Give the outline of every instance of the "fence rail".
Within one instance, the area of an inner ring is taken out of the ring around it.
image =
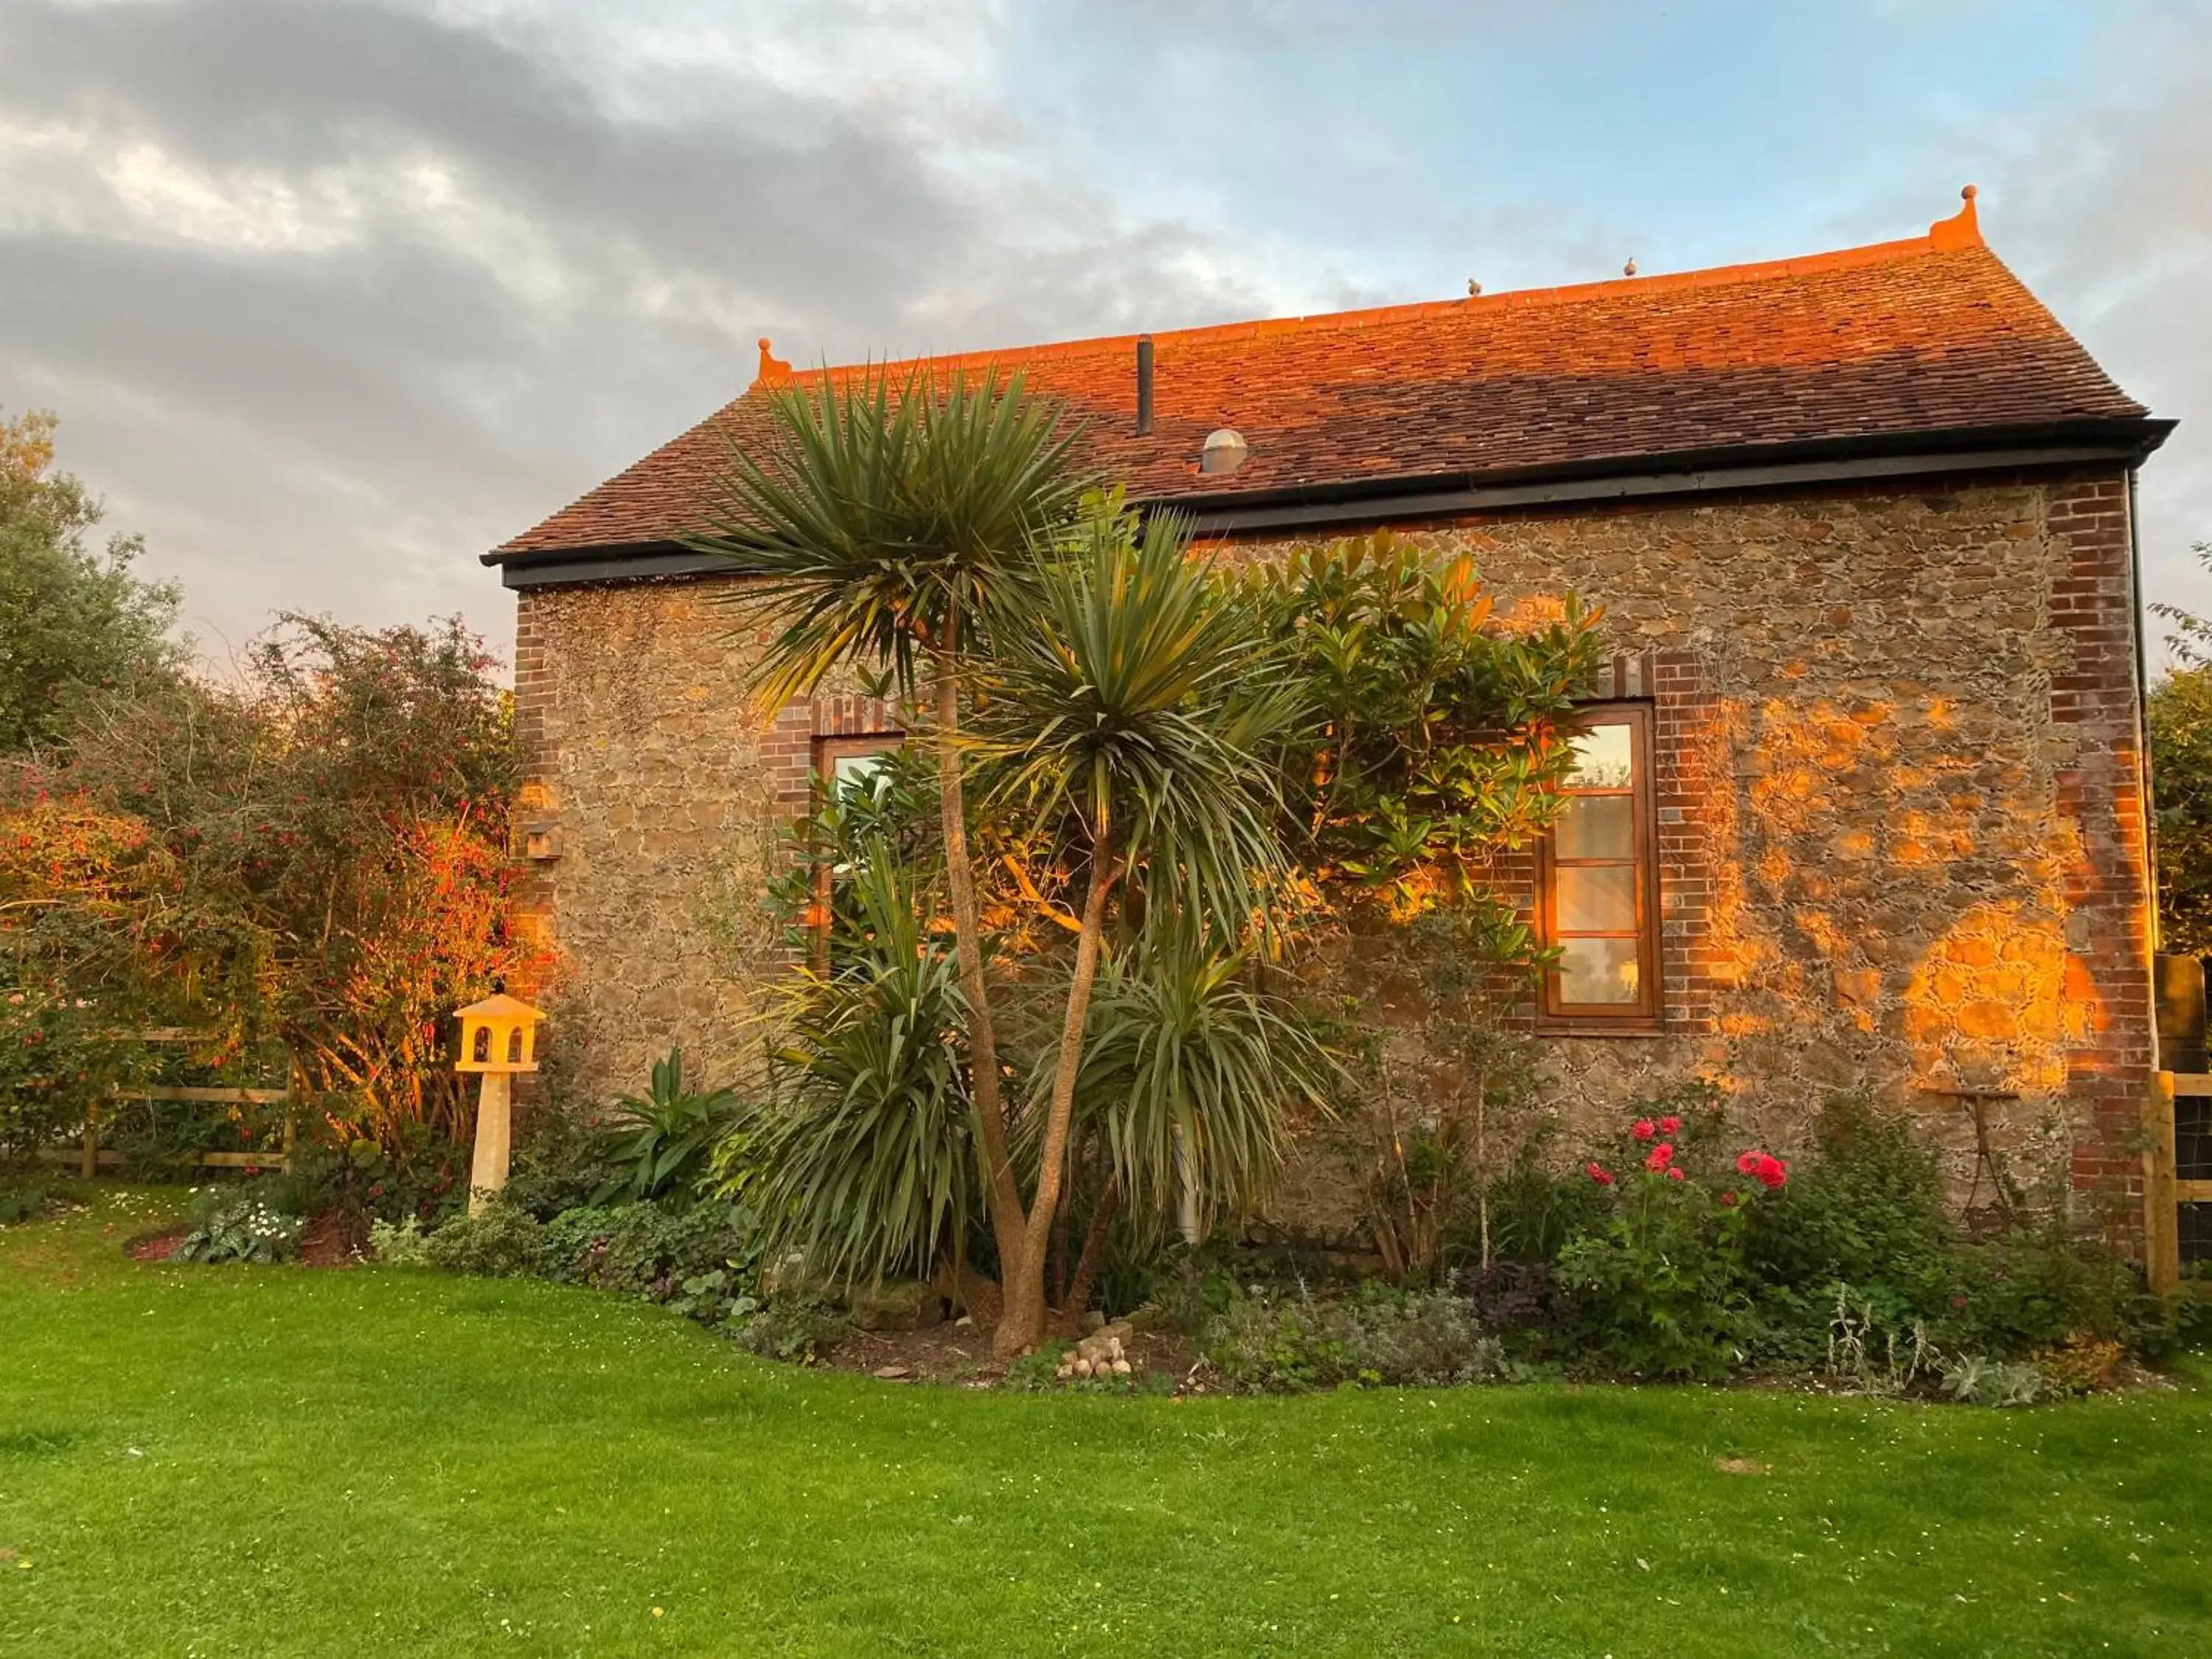
[[[293,1097],[288,1089],[185,1086],[148,1086],[110,1091],[109,1100],[115,1102],[164,1102],[225,1104],[289,1104]],[[292,1165],[295,1139],[295,1116],[288,1110],[284,1116],[281,1147],[264,1152],[218,1152],[181,1155],[173,1161],[190,1167],[275,1169],[289,1173]],[[100,1113],[88,1114],[82,1138],[77,1149],[48,1148],[39,1153],[46,1162],[77,1162],[81,1176],[92,1179],[102,1165],[117,1166],[125,1163],[122,1154],[100,1147]]]

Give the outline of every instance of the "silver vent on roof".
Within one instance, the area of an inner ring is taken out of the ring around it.
[[[1242,434],[1234,429],[1224,428],[1210,432],[1202,448],[1200,464],[1201,475],[1224,475],[1236,471],[1249,457],[1249,447]]]

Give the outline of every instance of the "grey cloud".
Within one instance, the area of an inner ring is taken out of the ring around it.
[[[2212,581],[2188,552],[2191,542],[2212,541],[2212,57],[2203,50],[2212,6],[2128,8],[2097,49],[2112,70],[2103,95],[2042,124],[2035,142],[1993,154],[1984,220],[1993,243],[2122,385],[2159,415],[2180,419],[2180,428],[2142,471],[2142,525],[2146,592],[2212,615]]]
[[[678,118],[622,112],[573,66],[573,41],[484,30],[375,3],[203,0],[203,3],[14,7],[0,66],[0,121],[89,135],[92,154],[33,156],[0,245],[10,302],[0,310],[0,401],[52,403],[63,414],[64,461],[109,492],[113,523],[148,532],[155,568],[181,574],[205,629],[235,643],[279,607],[329,608],[376,620],[459,608],[503,643],[511,611],[474,557],[732,396],[751,375],[754,333],[805,359],[1033,338],[1139,320],[1161,326],[1249,307],[1252,297],[1180,269],[1199,239],[1174,225],[1118,226],[1110,204],[1014,168],[987,188],[939,165],[909,111],[876,101],[811,99],[740,72],[694,70],[659,78]],[[273,176],[333,224],[340,246],[262,249],[190,239],[118,201],[98,172],[103,155],[135,142],[217,177]],[[551,292],[539,295],[498,253],[389,201],[325,201],[333,173],[431,160],[550,263]],[[1019,123],[969,111],[954,118],[1018,132]]]

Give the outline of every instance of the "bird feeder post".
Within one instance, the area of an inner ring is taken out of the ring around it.
[[[480,1074],[481,1080],[470,1187],[470,1213],[480,1213],[492,1195],[505,1186],[509,1173],[513,1074],[536,1071],[535,1039],[542,1012],[501,993],[457,1012],[462,1031],[457,1072]]]

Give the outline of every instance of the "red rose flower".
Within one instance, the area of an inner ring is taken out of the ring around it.
[[[1632,1127],[1632,1133],[1638,1140],[1651,1140],[1657,1132],[1656,1125],[1649,1118],[1638,1121]]]
[[[1768,1156],[1762,1156],[1754,1172],[1757,1179],[1770,1190],[1779,1188],[1786,1182],[1788,1169],[1783,1160]]]
[[[1720,1202],[1726,1206],[1734,1206],[1739,1202],[1739,1196],[1734,1190],[1723,1193]]]
[[[1671,1143],[1662,1142],[1654,1147],[1645,1161],[1645,1168],[1655,1171],[1665,1170],[1672,1164],[1675,1150]]]
[[[1676,1134],[1681,1127],[1682,1120],[1677,1115],[1670,1115],[1661,1119],[1658,1126],[1661,1133],[1669,1136]]]
[[[1614,1177],[1594,1160],[1586,1166],[1586,1172],[1594,1182],[1601,1186],[1609,1186],[1614,1183]]]
[[[1685,1179],[1684,1172],[1678,1167],[1671,1167],[1667,1170],[1666,1174],[1670,1180],[1680,1182]]]
[[[1764,1154],[1755,1150],[1747,1150],[1740,1155],[1735,1166],[1741,1173],[1747,1176],[1755,1175]]]

